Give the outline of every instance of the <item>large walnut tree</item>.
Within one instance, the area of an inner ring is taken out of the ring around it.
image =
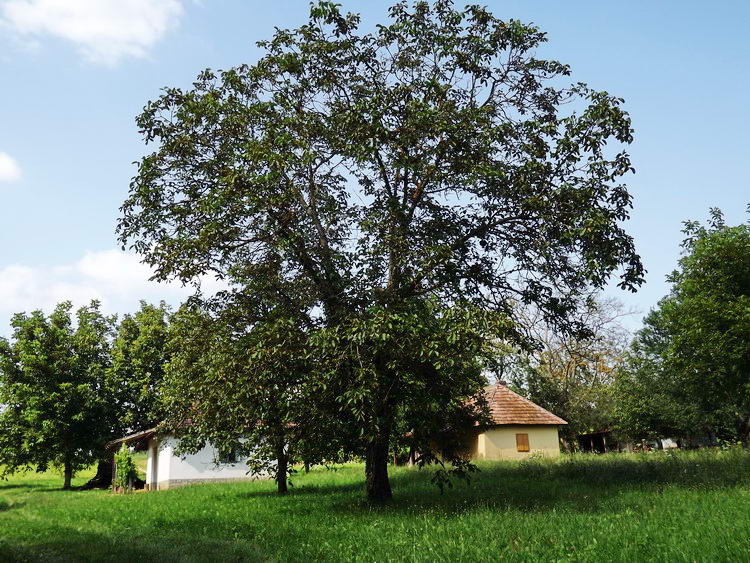
[[[389,21],[370,32],[360,30],[360,19],[327,1],[312,6],[308,23],[295,30],[277,30],[272,39],[259,44],[266,52],[257,62],[220,72],[204,71],[190,89],[168,88],[139,115],[138,125],[153,151],[142,159],[120,217],[119,236],[156,268],[157,278],[190,281],[209,272],[271,297],[312,327],[351,327],[384,311],[396,316],[427,308],[481,310],[513,320],[516,303],[531,303],[562,331],[577,331],[578,295],[592,287],[603,287],[616,272],[624,289],[636,289],[644,273],[631,238],[623,229],[632,201],[620,179],[633,168],[622,146],[632,140],[631,123],[618,98],[580,83],[565,85],[570,69],[557,61],[536,58],[535,51],[546,38],[536,27],[512,20],[502,21],[478,5],[457,10],[450,1],[398,3],[389,9]],[[406,405],[413,376],[389,368],[397,364],[382,347],[373,361],[361,425],[368,441],[367,480],[370,498],[388,498],[387,451],[395,415]],[[445,389],[438,369],[422,392]],[[504,322],[501,338],[513,337]]]

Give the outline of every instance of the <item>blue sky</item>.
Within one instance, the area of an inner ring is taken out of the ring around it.
[[[118,252],[113,229],[137,159],[145,151],[133,121],[142,106],[164,86],[187,86],[203,67],[225,68],[258,58],[255,41],[269,37],[275,27],[294,27],[307,20],[307,1],[203,0],[0,0],[0,334],[5,333],[10,312],[49,306],[66,297],[80,303],[91,297],[101,298],[110,312],[134,310],[140,298],[180,301],[189,291],[147,282],[148,270],[133,256]],[[722,207],[731,223],[746,221],[745,208],[750,201],[747,169],[750,144],[747,93],[750,89],[750,41],[745,40],[750,4],[742,2],[673,2],[616,2],[487,1],[497,16],[536,22],[550,37],[541,54],[571,64],[576,79],[625,98],[637,134],[630,151],[637,171],[628,181],[636,203],[628,226],[648,271],[646,285],[634,296],[610,289],[629,306],[644,312],[668,291],[664,278],[678,260],[681,222],[687,219],[704,219],[710,206]],[[351,1],[343,7],[362,13],[367,26],[383,20],[388,2]]]

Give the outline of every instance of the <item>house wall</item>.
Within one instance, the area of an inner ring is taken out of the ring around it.
[[[156,489],[159,478],[159,470],[164,474],[168,474],[171,456],[170,452],[164,453],[160,451],[158,439],[152,438],[148,441],[147,454],[147,461],[145,482],[148,489]]]
[[[560,455],[560,451],[557,426],[551,425],[505,425],[491,428],[479,434],[477,438],[475,458],[488,460],[511,459],[524,459],[536,453],[549,457],[556,457]],[[530,452],[517,452],[516,437],[518,433],[528,434]]]
[[[175,451],[178,441],[171,437],[167,437],[158,444],[156,459],[156,486],[147,480],[150,489],[162,490],[178,486],[203,482],[232,481],[259,478],[247,474],[247,467],[243,461],[233,464],[221,464],[217,465],[215,461],[219,456],[214,446],[208,445],[195,454],[187,454],[182,457],[176,456]],[[149,471],[152,467],[155,449],[151,448],[147,465],[147,478],[151,475]]]

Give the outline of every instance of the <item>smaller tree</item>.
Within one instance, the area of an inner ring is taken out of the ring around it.
[[[613,388],[613,414],[618,434],[633,440],[654,439],[666,436],[678,438],[687,438],[699,431],[706,431],[705,422],[695,404],[678,384],[674,374],[664,360],[669,344],[666,320],[659,309],[663,302],[643,319],[643,328],[639,330],[616,373]]]
[[[170,342],[173,354],[163,389],[167,416],[162,428],[180,436],[180,451],[195,452],[210,442],[220,452],[238,452],[247,461],[249,472],[258,474],[273,473],[280,493],[286,492],[292,462],[299,460],[310,462],[322,458],[324,453],[336,454],[339,433],[326,431],[329,420],[312,410],[310,401],[306,400],[306,386],[310,369],[306,350],[307,336],[305,331],[281,311],[264,311],[262,317],[252,313],[230,298],[229,303],[215,304],[212,312],[206,304],[183,307],[176,315],[171,331]]]
[[[0,464],[4,474],[34,467],[41,472],[51,466],[63,468],[65,489],[70,488],[73,475],[97,459],[107,439],[108,420],[111,412],[105,391],[105,375],[109,365],[109,339],[115,319],[102,315],[98,301],[92,301],[90,305],[77,309],[75,327],[71,313],[71,302],[59,304],[47,318],[41,311],[15,315],[12,320],[13,334],[10,340],[0,339],[0,416]]]
[[[168,361],[167,344],[170,313],[169,307],[162,301],[158,306],[141,301],[140,308],[136,313],[124,315],[117,328],[112,347],[112,365],[108,375],[119,414],[118,432],[135,431],[147,429],[159,425],[164,415],[160,402],[159,391],[164,375],[165,366]]]
[[[133,314],[125,314],[116,327],[111,347],[111,361],[101,393],[106,396],[107,417],[99,422],[110,440],[118,438],[128,433],[155,427],[163,418],[158,390],[164,375],[164,366],[167,361],[166,346],[170,312],[169,308],[163,301],[157,306],[141,301],[139,310]],[[105,488],[110,487],[113,473],[111,452],[101,449],[96,474],[84,487],[90,488]]]

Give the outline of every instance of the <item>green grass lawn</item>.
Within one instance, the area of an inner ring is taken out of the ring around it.
[[[321,469],[295,476],[293,491],[285,497],[276,497],[273,482],[200,485],[160,492],[116,495],[100,491],[60,491],[61,477],[53,473],[20,475],[0,484],[0,561],[308,561],[315,560],[338,561],[487,561],[510,560],[539,561],[750,561],[750,454],[742,451],[712,452],[705,451],[675,454],[567,456],[553,462],[485,463],[469,487],[460,483],[442,495],[431,485],[429,472],[408,468],[392,468],[395,501],[386,506],[369,506],[363,499],[362,466],[350,465],[335,471]],[[89,475],[79,475],[77,483],[83,483]]]

